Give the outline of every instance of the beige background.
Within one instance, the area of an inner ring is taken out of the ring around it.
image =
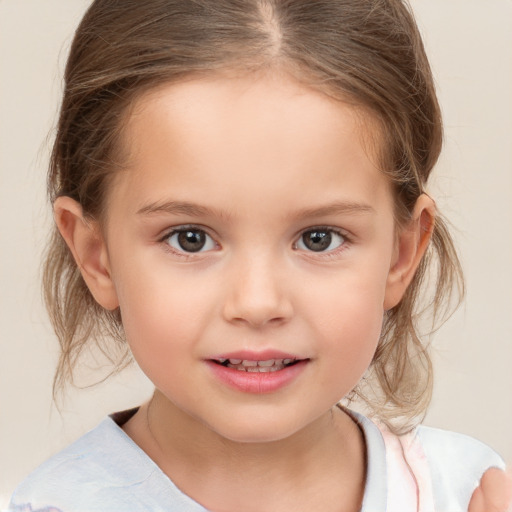
[[[411,0],[426,41],[437,80],[446,123],[446,147],[432,188],[440,206],[458,229],[456,236],[467,276],[468,296],[465,305],[434,338],[437,378],[434,400],[426,423],[471,434],[487,442],[512,463],[512,59],[512,0]],[[58,348],[41,305],[39,286],[39,261],[50,218],[43,193],[49,143],[44,141],[55,119],[63,66],[73,30],[89,1],[82,0],[0,0],[0,348],[0,510],[15,485],[37,464],[94,425],[108,413],[138,404],[149,395],[151,387],[134,368],[98,387],[70,392],[59,413],[51,401],[51,381]]]

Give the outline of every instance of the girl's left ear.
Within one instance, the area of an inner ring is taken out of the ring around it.
[[[387,280],[384,304],[384,310],[392,309],[400,302],[407,288],[411,282],[428,246],[433,232],[435,221],[435,202],[427,195],[422,193],[417,200],[412,213],[412,217],[408,224],[401,229],[396,244],[395,252]]]

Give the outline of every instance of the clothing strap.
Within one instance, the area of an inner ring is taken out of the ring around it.
[[[387,510],[395,512],[435,512],[433,492],[430,470],[426,456],[415,430],[408,434],[400,436],[393,435],[384,424],[379,424],[378,427],[382,434],[386,448],[386,462],[388,478]]]

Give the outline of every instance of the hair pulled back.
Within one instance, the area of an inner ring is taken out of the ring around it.
[[[51,202],[58,196],[69,196],[80,203],[86,217],[102,219],[109,180],[120,166],[119,141],[128,110],[136,97],[158,85],[232,69],[247,72],[278,68],[334,97],[352,103],[377,121],[381,166],[395,188],[397,223],[406,222],[439,156],[442,144],[442,123],[431,71],[415,21],[407,4],[400,0],[144,0],[94,0],[75,33],[65,72],[65,88],[49,170],[48,187]],[[454,289],[463,290],[460,266],[443,219],[437,216],[431,245],[402,301],[385,315],[381,339],[368,375],[353,393],[365,399],[375,412],[396,431],[408,430],[429,405],[432,385],[431,361],[418,333],[419,314],[433,309],[434,317],[442,317]],[[73,371],[86,345],[95,344],[120,369],[130,360],[118,311],[106,311],[94,301],[67,247],[55,227],[47,253],[44,276],[45,300],[62,349],[54,384],[54,391],[73,378]],[[430,300],[420,305],[418,299],[428,270],[432,265],[436,278]]]

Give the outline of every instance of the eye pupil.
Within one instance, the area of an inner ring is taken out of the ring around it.
[[[303,238],[304,245],[309,249],[313,251],[318,252],[322,251],[328,248],[332,241],[332,236],[331,232],[327,231],[311,231],[304,233]]]
[[[201,250],[205,245],[206,241],[206,237],[204,232],[198,231],[186,230],[178,233],[178,242],[180,246],[184,251],[191,252],[197,252]]]

